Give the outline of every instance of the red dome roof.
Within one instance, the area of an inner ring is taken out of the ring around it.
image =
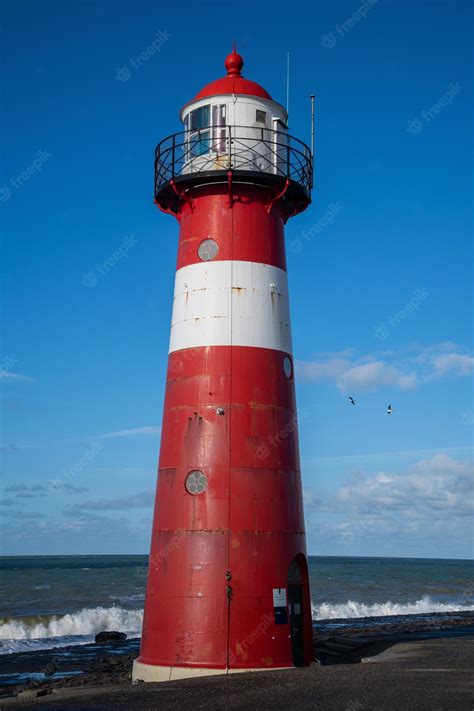
[[[194,101],[215,95],[224,94],[239,94],[257,96],[266,99],[272,100],[272,98],[265,89],[258,84],[241,76],[241,72],[244,62],[243,58],[237,53],[234,46],[232,53],[228,55],[225,62],[225,66],[227,70],[227,76],[216,80],[206,85],[195,97],[192,101]]]

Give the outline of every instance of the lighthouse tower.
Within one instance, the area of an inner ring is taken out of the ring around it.
[[[242,76],[243,58],[234,50],[224,61],[228,75],[207,85],[180,112],[184,130],[163,140],[157,147],[155,165],[155,202],[161,210],[176,217],[180,227],[158,479],[140,655],[134,664],[133,680],[160,681],[192,676],[308,665],[314,659],[300,468],[284,228],[287,219],[308,207],[312,182],[312,151],[287,133],[287,111],[259,85]]]

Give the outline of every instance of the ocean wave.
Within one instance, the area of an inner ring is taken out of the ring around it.
[[[466,611],[474,611],[474,605],[468,605],[467,601],[444,603],[433,601],[428,595],[414,602],[396,603],[391,601],[369,604],[349,600],[345,603],[335,604],[324,602],[319,605],[312,604],[312,614],[313,620],[337,619],[344,619],[370,617],[381,617],[405,615],[414,615],[432,613],[444,613]]]
[[[124,595],[109,595],[109,599],[116,600],[123,603],[127,603],[140,601],[144,601],[145,597],[145,593],[136,593],[138,594]]]
[[[54,637],[41,639],[22,639],[0,640],[0,656],[13,653],[22,652],[35,652],[40,650],[72,646],[77,646],[87,644],[94,642],[94,636],[90,635]]]
[[[115,630],[125,632],[129,634],[140,633],[143,617],[143,610],[127,610],[117,606],[106,607],[85,608],[77,612],[60,615],[50,615],[4,618],[0,620],[0,640],[28,640],[81,635],[94,635],[103,630]]]
[[[93,641],[95,634],[103,630],[119,630],[133,637],[140,636],[143,618],[143,610],[129,610],[115,605],[111,607],[84,608],[77,612],[60,615],[44,615],[6,618],[0,619],[0,654],[5,653],[76,644],[85,644]],[[349,600],[345,603],[333,604],[325,602],[318,605],[312,604],[312,620],[341,619],[415,615],[431,613],[446,613],[464,611],[474,611],[474,605],[462,600],[446,603],[436,602],[427,595],[413,602],[397,603],[390,601],[370,604]]]

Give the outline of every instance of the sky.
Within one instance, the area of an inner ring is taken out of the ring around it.
[[[148,553],[168,346],[178,229],[174,220],[153,205],[153,161],[156,142],[180,129],[178,110],[206,83],[224,74],[223,62],[234,40],[245,60],[244,75],[262,84],[280,103],[286,101],[286,55],[290,52],[290,133],[310,143],[310,93],[316,93],[315,186],[311,208],[288,222],[286,233],[308,548],[309,554],[465,558],[472,557],[473,437],[474,430],[472,324],[472,5],[466,1],[393,2],[389,0],[284,2],[190,3],[121,2],[117,1],[19,2],[3,6],[1,40],[7,67],[1,78],[6,109],[3,117],[0,190],[2,290],[0,404],[2,419],[1,542],[4,555]],[[159,50],[137,60],[154,41]]]

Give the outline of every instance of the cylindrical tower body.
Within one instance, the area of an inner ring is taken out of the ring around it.
[[[194,675],[306,665],[313,659],[310,597],[306,553],[284,235],[285,220],[305,208],[310,200],[312,158],[307,147],[287,135],[286,112],[260,86],[240,77],[243,60],[234,52],[225,60],[229,75],[203,89],[181,112],[186,131],[163,141],[157,148],[155,194],[158,207],[177,216],[180,230],[158,479],[140,656],[134,665],[134,680],[157,681]]]

